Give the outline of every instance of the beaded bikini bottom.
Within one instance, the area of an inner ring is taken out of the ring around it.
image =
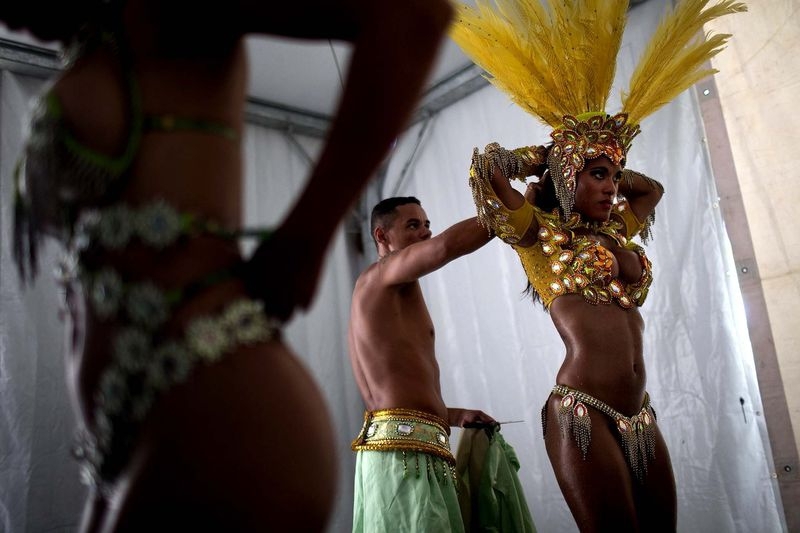
[[[232,240],[245,236],[267,237],[266,230],[227,230],[211,221],[177,210],[161,199],[135,207],[120,203],[96,210],[86,210],[82,213],[58,274],[62,283],[80,281],[87,294],[90,311],[96,319],[113,327],[109,362],[100,375],[89,426],[79,433],[75,454],[82,463],[82,475],[86,483],[106,493],[127,463],[140,426],[160,396],[170,389],[186,381],[196,367],[215,363],[242,346],[265,342],[280,335],[281,322],[265,313],[263,303],[246,297],[233,300],[217,312],[196,317],[181,331],[168,333],[165,327],[170,317],[179,307],[207,288],[237,276],[236,268],[214,272],[183,287],[162,288],[147,278],[131,279],[106,264],[94,265],[86,259],[102,252],[121,250],[135,243],[157,251],[172,247],[201,234]]]
[[[655,443],[655,431],[656,415],[650,404],[649,396],[646,392],[641,410],[637,414],[630,417],[623,415],[604,402],[590,395],[563,385],[556,385],[550,393],[561,397],[558,409],[558,420],[560,429],[563,435],[567,436],[571,433],[582,454],[583,459],[586,459],[591,439],[591,420],[586,406],[590,406],[612,419],[619,434],[622,448],[628,464],[637,479],[642,482],[647,472],[648,461],[654,459]],[[547,404],[541,411],[542,416],[543,434],[546,429]]]

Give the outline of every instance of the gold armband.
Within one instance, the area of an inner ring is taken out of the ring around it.
[[[635,215],[628,206],[628,211],[627,215],[622,217],[626,227],[626,237],[631,238],[638,234],[642,241],[645,245],[652,236],[652,227],[655,222],[655,210],[643,221],[639,221]],[[625,168],[622,172],[622,179],[628,186],[632,186],[635,181],[640,181],[645,183],[655,190],[659,190],[663,195],[664,187],[660,182],[641,173]]]

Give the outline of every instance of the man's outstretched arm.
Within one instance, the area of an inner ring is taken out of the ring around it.
[[[455,224],[440,234],[428,240],[412,244],[405,248],[388,256],[379,263],[383,282],[387,285],[392,285],[411,282],[442,267],[454,259],[473,252],[490,241],[493,236],[483,227],[478,223],[477,218],[473,217],[462,221]]]

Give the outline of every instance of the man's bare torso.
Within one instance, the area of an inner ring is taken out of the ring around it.
[[[349,336],[351,362],[354,374],[367,408],[373,410],[398,407],[420,409],[447,420],[447,409],[442,399],[439,382],[439,368],[435,358],[434,328],[418,281],[396,285],[383,284],[381,271],[385,261],[392,259],[387,257],[370,266],[358,279],[353,295]]]

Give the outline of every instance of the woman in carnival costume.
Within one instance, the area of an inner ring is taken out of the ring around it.
[[[325,528],[334,500],[336,479],[335,447],[324,401],[312,378],[281,338],[281,326],[296,309],[309,307],[328,246],[340,221],[382,159],[409,116],[453,10],[444,0],[411,0],[401,4],[369,1],[229,2],[202,5],[182,1],[128,0],[37,1],[1,3],[0,19],[13,29],[27,29],[41,39],[62,41],[68,60],[64,71],[42,97],[33,117],[30,140],[16,176],[15,253],[23,281],[36,275],[38,247],[45,235],[55,237],[68,251],[58,271],[70,324],[68,378],[83,432],[76,450],[91,490],[82,528],[86,531],[319,531]],[[244,36],[250,33],[349,41],[355,47],[344,93],[325,146],[304,191],[276,231],[241,229],[242,175],[241,142],[248,75]],[[263,239],[251,260],[243,260],[237,241],[244,235]]]
[[[506,150],[495,142],[473,155],[469,178],[480,221],[517,251],[535,300],[541,300],[566,346],[566,356],[541,415],[546,449],[563,495],[581,531],[674,531],[676,527],[676,490],[670,459],[647,393],[643,352],[643,320],[637,308],[644,303],[652,278],[651,264],[642,247],[631,240],[638,235],[645,243],[664,189],[659,182],[625,167],[626,157],[642,120],[712,71],[704,64],[723,48],[729,35],[700,36],[704,23],[722,15],[745,10],[743,3],[731,1],[681,0],[661,21],[634,73],[619,113],[610,116],[605,110],[628,10],[628,0],[550,0],[545,7],[537,0],[478,0],[476,7],[462,6],[450,34],[468,55],[491,75],[490,81],[524,109],[552,128],[550,145]],[[510,180],[539,176],[523,195],[510,185]]]

